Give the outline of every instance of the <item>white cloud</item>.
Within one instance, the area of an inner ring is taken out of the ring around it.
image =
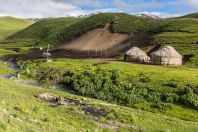
[[[196,8],[198,8],[198,0],[187,0],[188,4],[193,7]]]
[[[160,17],[161,18],[165,18],[178,17],[183,15],[185,14],[177,14],[162,12],[148,12],[144,11],[146,12],[140,12],[137,14],[144,14],[154,16],[152,15]]]
[[[72,16],[76,16],[85,14],[85,11],[82,10],[77,6],[71,4],[58,2],[54,0],[1,0],[0,3],[0,15],[6,16],[4,15],[11,16],[26,18],[30,18],[39,17],[37,18],[46,17],[53,17]]]
[[[131,11],[140,10],[144,8],[145,8],[145,4],[141,3],[142,4],[131,4],[124,2],[126,1],[120,0],[112,0],[113,5],[117,7],[118,9],[128,11],[126,10]]]
[[[196,11],[198,8],[198,0],[182,0],[168,1],[164,2],[156,0],[152,0],[148,1],[144,0],[128,0],[127,2],[123,0],[110,0],[112,1],[104,0],[0,0],[0,16],[11,16],[25,18],[34,18],[51,17],[55,17],[74,16],[85,15],[96,12],[118,12],[120,11],[132,13],[136,13],[144,11],[147,13],[155,15],[162,17],[166,17],[177,16],[181,14],[176,14],[177,12],[181,12],[183,11],[183,7],[192,8],[187,10],[190,11]],[[161,11],[169,7],[174,8],[176,13],[174,14],[173,14]],[[84,9],[89,6],[88,10]],[[185,12],[187,12],[186,9]],[[180,9],[181,6],[181,11]]]
[[[61,3],[66,3],[79,6],[84,6],[99,7],[103,7],[101,6],[105,4],[105,1],[103,0],[52,0],[54,1],[63,2]]]

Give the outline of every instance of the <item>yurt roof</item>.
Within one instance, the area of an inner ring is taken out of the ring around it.
[[[163,57],[178,57],[178,58],[183,56],[181,55],[171,46],[166,46],[164,47],[163,47],[156,51],[152,53],[151,54],[151,55]]]
[[[137,47],[134,47],[132,48],[126,52],[126,55],[136,55],[134,56],[141,55],[146,55],[146,53],[144,51]]]

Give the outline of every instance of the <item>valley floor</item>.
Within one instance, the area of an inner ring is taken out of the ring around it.
[[[163,115],[163,114],[147,112],[146,111],[129,108],[116,105],[97,100],[75,95],[58,90],[54,90],[47,88],[30,86],[17,83],[7,79],[0,78],[0,119],[0,131],[63,131],[105,131],[103,130],[112,131],[129,131],[133,130],[140,131],[138,130],[147,131],[176,131],[180,132],[185,131],[191,132],[198,130],[198,122],[184,120]],[[91,110],[86,110],[86,106],[77,106],[73,105],[63,106],[54,106],[50,103],[38,100],[37,96],[44,93],[52,93],[58,96],[61,96],[67,99],[72,99],[79,100],[86,103],[91,105]],[[93,112],[101,109],[102,109],[106,112],[96,115]]]
[[[92,99],[82,96],[78,96],[68,92],[57,89],[53,89],[46,87],[39,87],[27,85],[15,82],[14,80],[6,79],[0,77],[0,131],[40,131],[69,131],[67,132],[76,131],[163,131],[194,132],[198,130],[198,119],[197,121],[198,114],[197,110],[195,110],[178,105],[174,105],[172,109],[168,109],[160,112],[155,110],[150,110],[145,104],[144,107],[131,108],[109,103],[103,101]],[[109,64],[103,64],[100,66],[106,69],[119,68],[124,73],[131,73],[127,76],[132,76],[136,79],[139,78],[139,74],[144,71],[150,77],[155,77],[149,84],[153,84],[160,79],[159,76],[164,76],[167,80],[172,79],[177,76],[180,78],[180,81],[176,80],[180,86],[184,84],[183,79],[187,79],[187,81],[191,81],[192,84],[197,85],[197,71],[192,69],[180,68],[169,68],[154,66],[148,66],[118,62],[112,62]],[[94,60],[58,59],[48,63],[42,63],[42,66],[46,66],[69,69],[73,69],[79,71],[80,67],[91,64],[94,65],[99,64],[100,60]],[[73,100],[81,102],[86,105],[63,105],[57,106],[52,103],[43,101],[37,98],[40,94],[44,94],[47,93],[51,93],[57,96],[63,97],[68,100]],[[14,74],[14,71],[1,62],[0,65],[1,70],[0,75],[10,74]],[[159,82],[156,86],[162,86]],[[165,85],[163,91],[168,88]]]

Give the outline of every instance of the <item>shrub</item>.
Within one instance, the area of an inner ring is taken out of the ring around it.
[[[177,88],[178,86],[177,82],[168,82],[163,85],[165,86],[172,87],[173,88]]]
[[[140,81],[144,83],[147,83],[151,81],[151,80],[150,76],[145,73],[140,73],[139,75],[140,77]]]
[[[71,71],[66,71],[60,68],[55,67],[51,66],[40,65],[39,68],[35,69],[35,73],[34,78],[40,82],[49,84],[53,85],[57,85],[61,84],[73,90],[82,95],[111,102],[112,102],[128,106],[132,106],[138,103],[145,103],[149,104],[153,107],[162,110],[167,107],[171,107],[173,104],[178,103],[198,110],[198,96],[196,92],[192,88],[188,87],[179,91],[171,93],[163,92],[156,88],[150,85],[143,83],[122,83],[120,77],[121,74],[119,70],[107,70],[99,68],[95,69],[92,69],[88,66],[87,66],[80,70],[82,72],[78,73]],[[144,78],[149,76],[143,73],[143,74],[139,75]]]
[[[182,95],[180,97],[180,101],[181,103],[193,108],[198,109],[198,95],[194,93],[192,89],[188,87],[184,87],[186,88],[184,89]]]

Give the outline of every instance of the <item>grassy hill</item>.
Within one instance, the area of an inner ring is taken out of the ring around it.
[[[110,23],[112,24],[112,32],[125,33],[132,33],[146,31],[150,30],[157,26],[161,24],[161,20],[148,19],[134,16],[128,14],[120,13],[101,13],[103,14],[98,14],[93,16],[82,19],[72,18],[50,19],[44,20],[39,22],[12,36],[11,38],[14,39],[24,38],[29,39],[38,39],[45,38],[44,41],[46,41],[55,45],[70,41],[74,39],[84,33],[90,30],[95,29],[100,27],[104,27],[105,24]],[[39,30],[34,30],[36,29],[41,29]],[[40,31],[45,31],[41,33]]]
[[[193,132],[198,130],[198,73],[197,69],[188,68],[185,66],[175,68],[159,66],[135,64],[113,61],[94,59],[80,59],[61,58],[56,59],[51,59],[52,63],[41,59],[37,60],[17,61],[17,68],[20,69],[21,78],[17,80],[13,79],[4,79],[4,75],[16,74],[16,72],[8,67],[5,63],[0,61],[0,131],[100,131],[180,131],[186,131]],[[18,28],[14,33],[10,31],[18,26],[12,24],[9,26],[4,23],[5,28],[10,26],[9,39],[3,34],[2,41],[0,41],[0,57],[3,55],[17,53],[8,48],[17,47],[27,51],[28,48],[44,46],[51,43],[55,47],[61,44],[72,40],[93,29],[104,27],[107,23],[111,24],[110,30],[112,32],[129,34],[133,36],[146,32],[148,36],[139,39],[148,39],[143,46],[144,50],[160,45],[171,45],[177,49],[183,56],[192,56],[186,65],[197,68],[198,66],[198,39],[198,20],[190,18],[156,19],[138,17],[122,13],[103,13],[85,18],[62,18],[42,20],[22,30]],[[48,102],[37,99],[38,94],[51,93],[55,95],[63,97],[68,101],[73,101],[65,106],[56,106],[54,102]],[[28,81],[41,83],[46,87],[26,85]],[[21,28],[27,23],[19,23]],[[18,25],[15,19],[14,23]]]
[[[189,15],[182,16],[182,18],[198,18],[198,13],[193,13],[191,14],[187,14]]]
[[[170,45],[177,49],[181,55],[182,54],[184,56],[192,56],[189,63],[188,64],[192,66],[198,67],[198,25],[198,19],[185,19],[182,18],[178,19],[170,20],[170,22],[164,26],[160,27],[156,30],[155,31],[154,35],[151,35],[150,39],[150,43],[156,45],[154,44],[165,45]]]
[[[15,18],[11,17],[0,17],[0,41],[6,39],[6,38],[20,30],[21,30],[31,25],[32,23],[32,21],[28,20]]]
[[[127,14],[121,13],[102,13],[104,14],[99,14],[89,17],[78,22],[66,28],[59,31],[59,33],[55,34],[53,34],[51,40],[55,42],[52,42],[56,44],[61,44],[72,40],[84,33],[90,30],[98,28],[102,28],[108,23],[112,24],[111,25],[111,31],[113,32],[130,34],[131,33],[143,32],[148,31],[162,24],[162,22],[161,20],[149,19],[135,16]]]
[[[44,19],[37,22],[28,27],[27,28],[16,33],[17,32],[10,34],[9,35],[8,39],[4,39],[0,44],[0,47],[5,48],[12,47],[16,47],[20,48],[25,47],[29,47],[29,48],[35,45],[39,45],[38,44],[41,46],[44,45],[45,47],[48,43],[48,40],[44,39],[48,37],[48,35],[54,33],[63,28],[76,21],[81,20],[77,18],[59,18],[55,19],[51,18],[53,19]]]
[[[58,18],[50,19],[46,19],[39,21],[38,22],[19,32],[18,33],[11,36],[10,35],[10,39],[14,38],[19,39],[32,39],[41,40],[47,38],[49,35],[59,31],[66,27],[70,24],[72,24],[80,20],[80,18],[74,18],[70,17],[72,18]]]
[[[61,44],[68,42],[93,29],[100,28],[104,27],[107,23],[111,24],[111,32],[130,34],[132,37],[138,33],[149,32],[150,36],[141,39],[146,39],[145,44],[140,46],[148,50],[150,46],[152,47],[158,45],[170,45],[174,47],[178,50],[180,54],[184,55],[188,62],[187,64],[192,67],[197,67],[198,57],[197,53],[198,33],[198,20],[186,17],[186,18],[161,19],[144,18],[122,13],[103,13],[84,18],[66,18],[50,19],[42,20],[23,30],[11,36],[4,44],[0,44],[0,47],[9,47],[7,46],[16,47],[21,47],[46,46],[47,44],[51,44],[51,47],[56,47]],[[194,16],[196,14],[189,14]]]

